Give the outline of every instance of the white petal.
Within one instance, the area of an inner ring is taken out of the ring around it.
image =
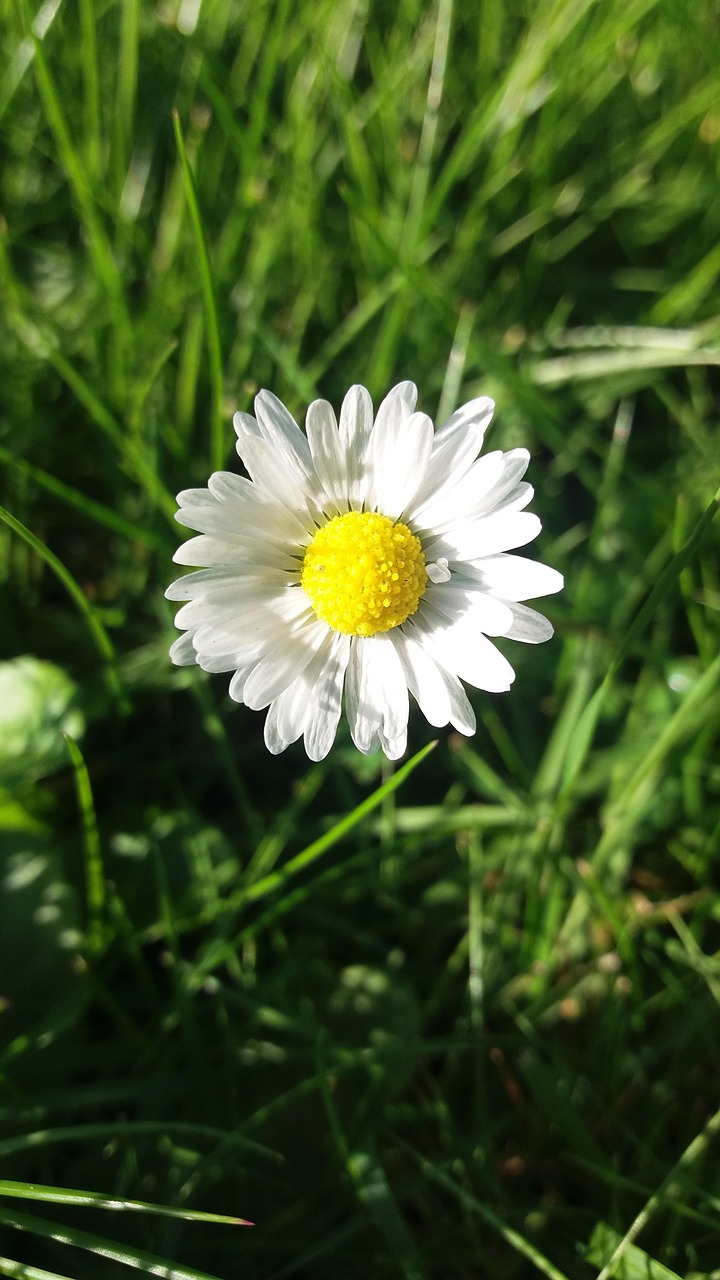
[[[348,510],[348,481],[345,450],[341,443],[335,414],[330,404],[323,400],[316,400],[308,408],[306,420],[306,431],[314,465],[325,494],[324,508],[329,512],[337,514]]]
[[[285,458],[289,466],[308,479],[312,474],[312,465],[308,441],[293,417],[279,399],[267,390],[262,390],[255,399],[255,408],[258,425],[263,436],[277,452]]]
[[[248,537],[271,538],[300,542],[312,535],[313,526],[306,516],[302,519],[284,503],[270,500],[252,481],[244,477],[225,472],[217,472],[210,476],[207,489],[188,490],[177,495],[181,510],[175,515],[178,522],[201,532],[215,532],[226,531]]]
[[[249,661],[242,664],[235,672],[229,684],[229,697],[240,704],[244,704],[244,686],[248,676],[255,663],[254,658]]]
[[[176,500],[179,506],[189,508],[196,506],[205,506],[208,502],[208,488],[196,488],[183,490],[177,494]]]
[[[210,501],[206,506],[195,505],[180,509],[174,517],[179,523],[201,533],[222,536],[226,534],[243,540],[248,543],[258,542],[263,544],[270,540],[284,545],[305,546],[314,533],[315,525],[308,517],[300,519],[294,511],[275,503],[257,501],[251,504],[227,503]]]
[[[249,539],[226,534],[219,537],[200,535],[180,545],[172,558],[178,564],[214,568],[223,566],[235,569],[238,574],[248,573],[253,574],[264,566],[297,574],[301,566],[299,553],[293,556],[278,545],[263,544],[254,538]]]
[[[265,723],[265,742],[272,753],[277,754],[305,733],[306,749],[311,759],[323,759],[333,744],[339,718],[343,679],[350,648],[350,637],[329,632],[317,652],[303,672],[271,703]]]
[[[304,672],[294,681],[271,703],[266,717],[264,729],[264,740],[269,751],[276,755],[283,751],[302,735],[309,710],[308,692]]]
[[[430,724],[436,727],[444,726],[449,722],[451,714],[450,698],[443,675],[435,662],[426,649],[409,635],[404,628],[400,627],[389,633],[398,653],[409,690],[415,698],[423,714]]]
[[[173,643],[169,651],[171,660],[175,665],[193,665],[197,662],[197,657],[193,642],[193,635],[191,631],[186,631],[177,639]]]
[[[451,713],[450,722],[457,730],[466,736],[472,736],[476,730],[476,716],[464,689],[457,676],[453,673],[441,668],[441,672],[445,681],[451,703]]]
[[[252,437],[237,441],[237,451],[252,478],[264,495],[295,512],[312,509],[317,485],[311,482],[302,469],[294,464],[287,454],[277,450],[267,439]]]
[[[190,599],[212,586],[235,580],[235,575],[233,569],[201,569],[171,583],[165,591],[165,598],[173,601]]]
[[[399,409],[395,414],[391,409],[375,422],[368,452],[368,464],[371,471],[369,501],[371,506],[392,518],[400,517],[423,481],[432,448],[433,430],[431,419],[422,413],[403,414],[399,407],[407,404],[399,396],[394,398],[393,405]]]
[[[262,709],[287,688],[307,666],[329,632],[324,622],[307,620],[304,625],[294,632],[284,631],[272,648],[268,649],[249,675],[244,687],[243,698],[246,705],[255,710]]]
[[[233,423],[234,428],[239,441],[252,437],[261,438],[261,433],[259,425],[253,416],[244,412],[238,412],[234,413]]]
[[[508,638],[527,643],[535,644],[544,642],[551,638],[554,633],[554,629],[551,623],[544,616],[532,609],[522,604],[514,603],[512,606],[513,624],[506,634]]]
[[[176,601],[193,599],[211,594],[213,590],[227,586],[231,586],[239,582],[253,584],[259,589],[266,587],[274,593],[284,590],[289,584],[288,574],[284,571],[260,567],[254,573],[249,571],[245,574],[239,574],[234,567],[221,567],[210,569],[201,569],[173,582],[166,590],[165,595],[167,599]]]
[[[558,592],[563,588],[564,582],[562,575],[553,568],[520,556],[502,554],[463,564],[463,573],[476,578],[484,588],[501,598],[510,601],[521,601],[538,598]]]
[[[472,735],[476,729],[475,715],[457,675],[444,664],[437,653],[431,652],[427,642],[427,631],[415,625],[415,619],[409,619],[400,630],[411,647],[416,670],[417,689],[408,681],[409,686],[429,722],[438,728],[449,720],[454,727],[467,736]],[[435,684],[435,677],[430,674],[428,664],[432,664],[442,681],[448,705],[448,715],[444,720],[444,705]]]
[[[315,762],[324,759],[334,742],[340,717],[343,685],[350,654],[350,636],[336,633],[331,638],[329,648],[323,648],[321,669],[315,679],[309,704],[310,708],[304,731],[305,746],[308,757]]]
[[[483,436],[487,429],[494,413],[495,403],[491,398],[485,396],[475,398],[456,409],[453,413],[438,429],[436,435],[436,443],[445,445],[451,441],[458,443],[466,437],[470,427],[476,427],[482,430]],[[475,455],[476,457],[482,444],[482,436]]]
[[[442,556],[451,561],[473,560],[517,547],[533,540],[541,530],[541,523],[538,517],[531,513],[508,511],[460,523],[451,529],[428,541],[424,547],[426,560],[434,561]]]
[[[399,759],[406,749],[409,709],[408,690],[402,667],[396,650],[388,634],[370,638],[376,643],[373,654],[374,672],[373,681],[377,683],[382,699],[382,723],[380,729],[380,745],[390,759]]]
[[[387,401],[392,397],[400,397],[408,405],[410,412],[414,411],[416,406],[418,395],[417,386],[411,381],[403,381],[392,388],[381,404],[378,411],[378,416],[381,416]]]
[[[252,619],[253,612],[268,608],[273,609],[278,598],[287,588],[263,577],[238,578],[199,594],[182,606],[176,616],[175,624],[183,629],[205,625],[221,624],[226,620],[233,620],[243,610],[247,619]]]
[[[469,402],[456,411],[435,433],[430,461],[423,484],[413,500],[413,516],[432,498],[439,497],[444,491],[455,486],[468,470],[480,451],[494,408],[494,402],[485,396]]]
[[[255,503],[259,501],[256,489],[252,482],[245,477],[229,472],[222,471],[213,473],[208,480],[208,489],[217,500],[222,502],[243,503]],[[178,495],[179,503],[182,495]]]
[[[373,422],[373,409],[370,395],[364,387],[357,385],[350,388],[345,397],[341,409],[339,431],[342,446],[345,453],[345,463],[348,487],[348,502],[353,509],[357,509],[364,504],[367,494],[367,483],[365,471],[365,457]]]
[[[486,510],[491,511],[496,510],[503,505],[503,501],[515,488],[526,472],[530,461],[530,455],[527,449],[520,448],[504,452],[503,457],[503,470],[501,478],[485,498]]]
[[[388,635],[380,634],[367,638],[354,638],[346,678],[346,707],[352,738],[359,750],[369,753],[380,745],[391,758],[398,758],[404,751],[407,731],[408,709],[408,690],[402,666],[394,645]]]
[[[465,624],[462,619],[453,625],[442,625],[428,608],[415,615],[415,625],[422,634],[430,652],[447,670],[452,672],[467,683],[490,692],[503,692],[509,689],[514,679],[514,670],[504,657],[490,641],[470,623]]]
[[[441,617],[445,623],[452,624],[461,620],[487,635],[500,636],[509,634],[513,621],[513,611],[510,605],[475,587],[455,578],[448,584],[440,584],[429,590],[425,598],[424,607],[433,611],[433,616]]]
[[[444,529],[448,524],[474,515],[484,499],[501,480],[504,470],[504,454],[500,451],[495,451],[478,458],[462,476],[455,476],[419,506],[413,505],[412,516],[413,526],[418,529]]]
[[[313,615],[304,592],[297,587],[267,601],[259,599],[209,624],[204,622],[196,631],[194,641],[200,667],[209,671],[225,671],[244,666],[251,662],[257,663],[265,654],[272,651],[305,625]]]
[[[381,713],[375,701],[370,679],[370,664],[369,649],[372,641],[353,637],[351,641],[350,655],[345,682],[345,705],[352,738],[357,748],[366,754],[378,749],[379,742],[379,732]]]

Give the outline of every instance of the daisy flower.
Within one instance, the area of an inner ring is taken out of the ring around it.
[[[391,389],[375,415],[368,390],[354,385],[344,398],[338,423],[330,403],[318,399],[308,407],[305,434],[281,402],[265,390],[255,398],[255,415],[236,413],[237,450],[250,478],[226,472],[212,474],[207,487],[180,492],[177,521],[200,533],[178,548],[176,563],[203,567],[171,584],[166,597],[185,602],[175,620],[184,633],[170,649],[175,664],[197,664],[208,672],[231,672],[230,697],[256,710],[268,707],[264,742],[276,754],[302,736],[310,759],[324,759],[334,742],[343,701],[354,745],[365,754],[381,748],[391,760],[405,753],[410,691],[432,726],[451,724],[466,736],[475,732],[476,720],[461,681],[492,693],[510,689],[514,670],[488,636],[538,643],[553,635],[549,621],[520,602],[560,591],[563,579],[554,569],[506,552],[529,543],[542,528],[537,516],[524,511],[534,492],[522,479],[530,458],[525,449],[479,454],[495,405],[486,397],[474,399],[457,410],[436,432],[428,415],[415,411],[417,389],[407,381]]]

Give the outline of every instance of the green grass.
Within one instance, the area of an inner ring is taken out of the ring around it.
[[[228,0],[56,4],[6,0],[0,15],[0,462],[2,466],[0,744],[0,1275],[98,1280],[130,1273],[257,1280],[667,1280],[720,1275],[717,1051],[720,991],[720,712],[718,504],[720,17],[713,0],[484,0],[480,3]],[[506,646],[519,678],[508,696],[474,695],[480,728],[473,740],[432,733],[415,711],[407,766],[358,757],[344,728],[328,761],[310,766],[300,746],[273,760],[262,748],[262,718],[228,702],[225,679],[169,666],[172,616],[163,598],[177,541],[173,494],[234,463],[230,416],[265,385],[300,415],[318,393],[336,402],[358,380],[377,396],[406,376],[419,382],[422,408],[440,418],[476,393],[498,400],[493,447],[529,446],[543,532],[537,555],[566,573],[567,591],[549,602],[557,638],[537,650]]]

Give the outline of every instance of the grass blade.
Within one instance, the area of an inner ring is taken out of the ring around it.
[[[178,112],[173,110],[173,124],[177,148],[181,166],[185,195],[195,238],[203,297],[210,364],[210,465],[213,471],[222,468],[226,453],[223,426],[223,380],[221,347],[214,286],[209,255],[198,202],[195,180],[188,160]]]
[[[47,1203],[67,1204],[88,1206],[115,1211],[134,1211],[183,1220],[238,1225],[254,1225],[239,1217],[133,1200],[124,1197],[110,1198],[94,1192],[4,1180],[0,1180],[0,1196],[41,1201]]]
[[[171,1274],[174,1280],[219,1280],[216,1276],[185,1267],[144,1250],[138,1250],[126,1245],[122,1245],[99,1235],[45,1220],[32,1215],[0,1208],[0,1223],[62,1244],[71,1245],[158,1277],[164,1280]]]
[[[0,519],[28,544],[41,558],[58,578],[76,605],[87,624],[94,643],[105,664],[108,683],[123,713],[129,710],[129,703],[117,672],[115,649],[106,631],[79,585],[65,566],[43,542],[5,508],[0,506]]]

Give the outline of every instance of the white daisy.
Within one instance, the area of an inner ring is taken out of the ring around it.
[[[353,741],[364,754],[381,748],[393,760],[405,752],[410,692],[433,727],[450,723],[464,735],[475,732],[476,720],[461,681],[490,692],[506,691],[515,671],[487,636],[502,636],[535,644],[551,637],[553,628],[543,616],[519,602],[560,591],[563,577],[552,568],[506,552],[532,541],[541,528],[538,517],[524,511],[534,492],[522,479],[530,459],[526,449],[478,455],[495,405],[487,398],[474,399],[456,411],[436,432],[429,416],[415,411],[417,388],[407,381],[390,391],[374,417],[370,395],[361,385],[349,389],[338,422],[329,403],[319,399],[308,407],[305,435],[281,402],[265,390],[255,398],[256,417],[236,413],[237,450],[251,479],[223,471],[210,476],[208,487],[180,492],[177,521],[200,533],[179,548],[174,561],[203,568],[171,584],[166,597],[186,601],[175,620],[184,633],[170,649],[175,664],[197,664],[208,672],[232,672],[230,697],[254,709],[269,708],[265,724],[266,747],[277,754],[302,735],[309,758],[324,759],[334,742],[343,699]]]

